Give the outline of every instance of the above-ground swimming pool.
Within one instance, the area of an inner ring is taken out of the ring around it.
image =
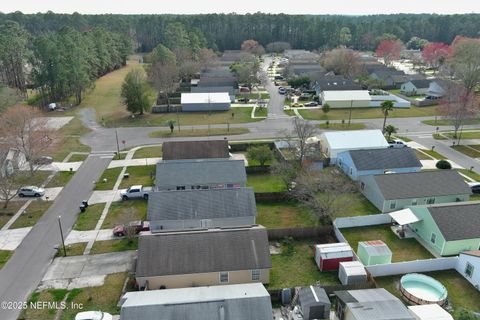
[[[400,281],[400,290],[403,297],[411,303],[419,305],[436,303],[442,306],[445,304],[447,297],[447,289],[438,281],[431,277],[422,274],[412,273],[403,276]]]

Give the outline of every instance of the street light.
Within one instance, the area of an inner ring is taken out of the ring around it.
[[[59,214],[58,218],[58,221],[60,232],[62,243],[64,253],[64,257],[66,257],[66,248],[65,246],[63,232],[61,222],[61,216]]]

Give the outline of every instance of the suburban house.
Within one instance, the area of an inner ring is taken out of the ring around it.
[[[384,88],[391,88],[400,87],[400,85],[408,80],[404,72],[399,70],[391,69],[378,69],[373,71],[370,75],[371,78],[380,82]]]
[[[418,220],[409,224],[410,229],[416,233],[431,249],[439,255],[444,256],[457,255],[463,251],[476,250],[480,250],[480,202],[466,202],[464,203],[444,204],[425,206],[411,207],[410,209]]]
[[[438,170],[436,171],[428,171],[405,173],[384,174],[365,176],[360,176],[360,187],[361,191],[370,202],[383,212],[389,212],[399,210],[411,206],[453,202],[468,201],[471,193],[471,190],[460,174],[454,170]]]
[[[383,288],[378,288],[376,289],[353,290],[343,291],[335,291],[336,299],[336,305],[335,312],[337,319],[342,320],[415,320],[415,316],[411,315],[407,308],[400,300]]]
[[[199,190],[171,191],[154,192],[149,195],[147,217],[150,222],[150,228],[152,232],[160,232],[170,230],[181,230],[195,228],[210,228],[254,225],[257,212],[254,193],[252,188],[239,188],[235,189],[221,189]]]
[[[456,270],[465,277],[465,279],[471,283],[477,290],[480,290],[480,250],[474,250],[470,251],[464,251],[459,254],[458,262],[457,265]]]
[[[439,99],[443,97],[447,94],[451,87],[455,86],[455,83],[450,80],[440,79],[435,79],[429,83],[429,87],[428,89],[427,96],[434,98]]]
[[[207,320],[272,320],[272,309],[270,295],[261,283],[248,283],[231,285],[172,289],[128,292],[120,299],[121,311],[120,316],[122,320],[157,319],[184,319]]]
[[[324,79],[315,81],[314,87],[317,95],[320,95],[324,91],[343,91],[362,90],[362,87],[358,84],[350,80],[346,79],[334,79],[326,78]]]
[[[228,67],[232,64],[239,61],[245,60],[249,60],[253,59],[253,55],[252,54],[245,51],[239,50],[225,50],[222,55],[219,59],[219,64],[222,66]]]
[[[363,108],[370,107],[370,103],[371,99],[369,92],[366,90],[349,90],[339,91],[336,90],[332,91],[322,91],[320,97],[322,105],[328,104],[332,108]]]
[[[421,80],[413,80],[406,82],[401,85],[400,92],[404,94],[409,96],[414,95],[425,95],[427,94],[429,90],[430,84],[433,80],[423,79]]]
[[[351,150],[368,149],[388,148],[389,144],[380,130],[354,130],[350,131],[324,132],[319,137],[322,151],[328,159],[330,157],[330,163],[335,164],[340,153]]]
[[[198,159],[211,159],[220,158],[226,159],[230,158],[228,140],[208,140],[204,141],[176,141],[164,142],[162,145],[162,160],[175,160]]]
[[[139,240],[136,270],[136,280],[139,287],[151,290],[156,289],[206,286],[257,282],[265,284],[269,282],[269,271],[272,265],[270,255],[268,238],[266,229],[260,225],[246,228],[228,228],[154,234],[141,236]]]
[[[231,102],[230,97],[228,92],[213,92],[209,93],[181,93],[181,100],[182,112],[194,112],[217,111],[225,111],[230,109]]]
[[[7,175],[12,174],[16,170],[27,162],[24,153],[18,150],[13,148],[9,148],[8,150],[0,150],[0,177],[4,177]]]
[[[417,172],[421,170],[422,166],[413,149],[406,147],[404,148],[385,148],[375,149],[351,150],[339,153],[337,160],[337,165],[353,180],[358,180],[359,177],[363,176],[381,174],[389,172],[401,173],[410,172]]]
[[[156,168],[156,179],[155,183],[157,191],[199,189],[214,189],[237,188],[246,187],[246,177],[245,164],[243,160],[217,159],[191,159],[189,160],[166,160],[158,162]]]
[[[293,61],[289,63],[289,71],[296,75],[301,75],[310,72],[321,72],[325,73],[326,72],[324,68],[320,66],[321,65],[317,63],[313,63],[309,61],[299,61],[297,62]]]

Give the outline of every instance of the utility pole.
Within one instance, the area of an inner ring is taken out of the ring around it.
[[[118,156],[120,154],[119,143],[117,128],[115,128],[116,144],[117,148],[117,152]]]
[[[350,127],[352,114],[353,104],[353,100],[351,100],[350,107],[349,117],[348,124]]]
[[[60,232],[62,244],[64,253],[64,257],[68,256],[67,255],[66,252],[66,248],[65,246],[63,232],[61,224],[61,216],[58,216],[58,221]]]

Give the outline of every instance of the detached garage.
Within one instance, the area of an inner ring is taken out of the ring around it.
[[[345,91],[323,91],[321,95],[322,105],[328,103],[331,108],[355,108],[370,107],[371,97],[368,90],[347,90]]]
[[[182,93],[181,98],[182,112],[194,112],[217,111],[226,111],[230,109],[231,103],[230,97],[228,92],[212,92],[208,93]]]
[[[315,261],[320,271],[325,271],[338,270],[340,262],[351,261],[353,260],[353,252],[351,247],[346,243],[333,243],[327,244],[315,245]]]

